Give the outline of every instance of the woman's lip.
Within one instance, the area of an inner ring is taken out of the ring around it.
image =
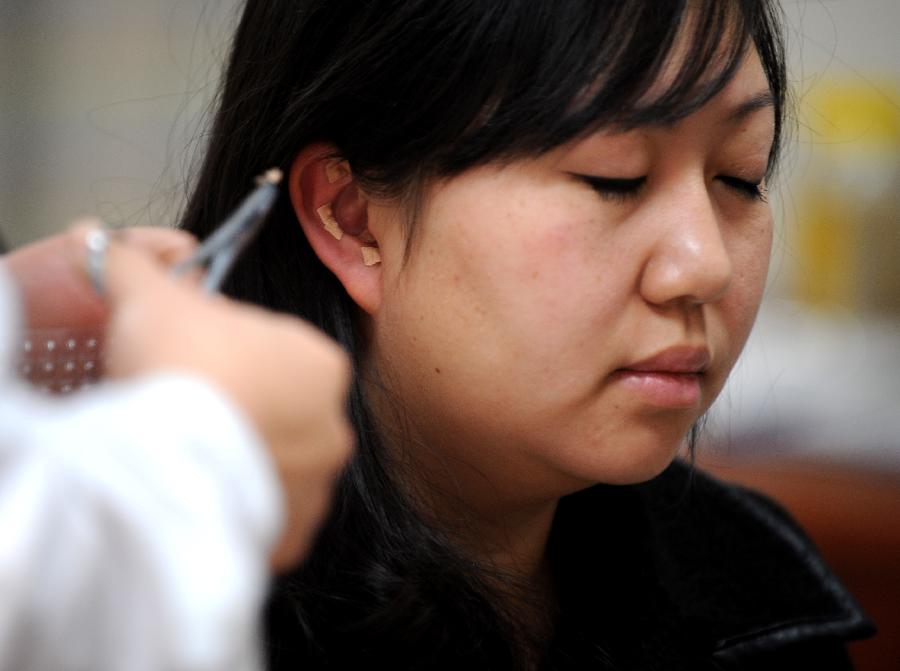
[[[690,372],[656,371],[625,369],[619,369],[612,374],[613,381],[628,391],[634,393],[648,404],[662,408],[675,409],[693,408],[699,405],[702,396],[701,381],[702,373]]]
[[[676,373],[700,373],[704,371],[710,366],[711,360],[710,350],[705,347],[697,346],[681,345],[670,347],[640,361],[629,363],[622,369],[645,372]]]

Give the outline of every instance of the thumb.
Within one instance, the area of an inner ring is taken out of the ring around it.
[[[168,275],[168,269],[147,252],[117,240],[112,237],[105,255],[105,265],[103,275],[107,298],[111,306],[115,306],[139,293],[165,290],[174,282]]]

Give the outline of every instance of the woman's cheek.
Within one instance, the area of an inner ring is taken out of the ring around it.
[[[729,345],[732,366],[739,355],[753,326],[763,295],[767,277],[772,241],[772,222],[771,213],[767,212],[748,227],[748,234],[743,240],[743,244],[734,248],[734,275],[731,288],[722,303],[720,308]]]
[[[743,258],[739,260],[739,264],[736,268],[736,281],[740,282],[744,287],[747,316],[752,325],[764,292],[769,267],[773,236],[773,220],[770,208],[766,207],[751,227],[744,250]]]

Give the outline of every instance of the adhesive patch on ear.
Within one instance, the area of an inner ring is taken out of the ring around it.
[[[365,266],[373,266],[381,262],[380,252],[376,247],[362,246],[361,250],[363,261]]]
[[[331,204],[330,203],[324,205],[317,209],[317,212],[327,232],[328,232],[337,240],[341,240],[344,234],[344,232],[338,223],[334,216]]]
[[[336,162],[335,160],[330,162],[326,163],[325,170],[327,179],[329,183],[334,183],[342,179],[350,174],[349,164],[345,161]]]

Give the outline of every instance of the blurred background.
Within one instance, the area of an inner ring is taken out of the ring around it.
[[[64,228],[74,217],[88,213],[99,214],[114,224],[172,224],[183,199],[185,178],[202,145],[203,115],[212,99],[239,3],[235,0],[66,0],[0,0],[0,138],[3,154],[0,164],[0,229],[12,247]]]
[[[779,180],[772,197],[779,223],[767,298],[745,354],[711,414],[698,460],[724,477],[752,484],[776,496],[799,518],[883,630],[874,641],[853,646],[859,669],[900,669],[900,335],[900,3],[895,0],[785,0],[795,118]],[[0,0],[0,234],[12,248],[59,230],[80,214],[94,213],[117,225],[172,225],[184,200],[186,182],[203,149],[204,126],[239,3],[235,0]]]

